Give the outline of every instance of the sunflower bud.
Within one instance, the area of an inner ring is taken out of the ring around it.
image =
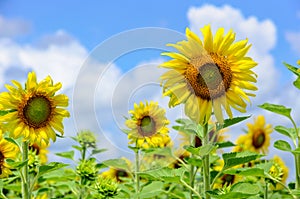
[[[105,178],[101,176],[100,175],[95,183],[94,188],[96,192],[96,193],[93,194],[93,198],[96,199],[112,198],[113,197],[117,195],[118,195],[118,184],[113,180],[109,178]]]
[[[96,138],[93,132],[92,132],[88,130],[84,130],[84,131],[79,132],[76,139],[77,139],[77,140],[82,147],[89,148],[96,148]]]

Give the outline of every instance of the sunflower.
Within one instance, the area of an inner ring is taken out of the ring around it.
[[[100,174],[103,178],[107,178],[115,180],[118,182],[123,182],[124,178],[130,178],[132,177],[130,172],[127,171],[130,170],[131,166],[132,166],[130,161],[129,160],[125,158],[120,158],[124,160],[125,160],[128,170],[127,170],[120,168],[113,167],[109,167],[109,169],[105,171]]]
[[[223,119],[222,106],[226,111],[227,115],[231,118],[233,117],[231,107],[241,112],[246,112],[246,101],[250,102],[249,96],[256,96],[243,90],[250,90],[254,91],[258,89],[253,84],[256,80],[256,75],[251,69],[257,65],[251,58],[246,56],[247,51],[250,49],[251,45],[247,45],[248,40],[243,40],[233,43],[235,39],[235,34],[230,30],[225,36],[223,27],[218,30],[214,38],[211,31],[210,24],[201,29],[204,37],[203,41],[194,33],[187,28],[186,33],[187,39],[176,44],[168,44],[176,49],[180,52],[168,52],[161,54],[172,58],[172,60],[163,63],[161,66],[170,70],[163,74],[161,77],[163,89],[163,96],[170,96],[169,106],[172,107],[182,103],[185,104],[185,111],[186,115],[196,122],[203,124],[207,123],[211,116],[213,110],[215,117],[219,123],[223,123]]]
[[[47,155],[48,151],[47,149],[49,145],[45,145],[43,142],[43,144],[39,146],[38,144],[32,144],[29,146],[29,150],[35,155],[37,156],[40,163],[42,164],[46,164],[48,160]]]
[[[18,155],[19,151],[18,147],[14,144],[8,141],[3,138],[1,138],[0,141],[0,178],[2,178],[7,177],[10,173],[11,175],[10,167],[6,162],[7,159],[16,159],[17,155]],[[2,130],[0,130],[1,132],[2,135]]]
[[[170,123],[165,116],[165,110],[159,107],[158,104],[151,101],[150,103],[146,102],[147,103],[140,102],[140,105],[134,103],[134,109],[129,111],[132,117],[125,121],[126,126],[130,129],[128,133],[129,144],[135,144],[137,148],[141,148],[145,149],[159,147],[164,147],[170,144],[171,140],[168,134],[169,130],[166,126]]]
[[[236,142],[236,146],[237,145],[234,149],[234,151],[240,151],[249,150],[255,152],[267,153],[268,152],[268,148],[270,144],[270,134],[273,130],[271,124],[266,124],[264,116],[260,115],[255,119],[255,120],[254,124],[249,123],[247,124],[248,128],[247,134],[239,136]]]
[[[239,175],[224,174],[220,177],[218,178],[213,186],[213,189],[222,189],[234,184],[243,180],[243,177]],[[224,165],[224,160],[220,159],[216,161],[216,163],[213,168],[215,169],[213,170],[220,172],[222,169]],[[237,166],[235,166],[235,168],[239,168],[241,166],[239,165]]]
[[[34,72],[30,72],[24,88],[22,86],[19,82],[13,80],[12,82],[14,86],[10,85],[5,85],[9,92],[4,92],[0,94],[0,102],[5,110],[9,111],[9,113],[0,117],[0,122],[4,123],[5,127],[10,130],[10,137],[17,138],[23,136],[24,140],[28,140],[31,144],[36,142],[39,146],[43,143],[48,145],[50,137],[54,142],[56,139],[56,135],[55,130],[60,132],[63,136],[64,130],[63,124],[62,122],[64,117],[69,117],[70,115],[68,111],[63,108],[68,106],[68,97],[63,94],[54,95],[62,87],[61,83],[54,84],[50,76],[46,77],[45,79],[38,83]]]
[[[272,176],[284,184],[285,184],[286,181],[288,177],[289,170],[282,159],[279,156],[275,155],[272,160],[274,162],[269,172],[271,176]],[[272,186],[272,188],[278,190],[283,189],[283,186],[281,184],[277,183],[276,182],[276,187]]]

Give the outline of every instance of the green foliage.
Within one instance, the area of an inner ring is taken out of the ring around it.
[[[259,105],[259,107],[272,112],[277,114],[282,115],[286,117],[291,118],[291,115],[290,114],[292,109],[290,108],[288,108],[282,105],[273,104],[267,103],[263,103],[265,104]]]
[[[262,157],[263,155],[258,154],[253,152],[248,151],[244,151],[242,152],[237,152],[225,153],[222,155],[224,160],[224,166],[223,170],[225,170],[232,167],[242,164],[247,163],[258,158]]]
[[[226,128],[238,123],[243,121],[251,117],[252,116],[246,116],[242,117],[238,117],[226,119],[224,120],[224,124],[222,125],[217,125],[217,131],[223,128]]]

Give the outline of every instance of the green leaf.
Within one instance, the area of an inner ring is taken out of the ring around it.
[[[11,159],[8,159],[6,160],[8,164],[12,167],[16,169],[22,168],[28,161],[28,159],[25,161],[21,161],[15,162],[15,161]]]
[[[160,181],[154,181],[149,184],[143,187],[141,191],[139,196],[141,197],[139,198],[154,198],[162,193],[162,190],[164,183]]]
[[[213,198],[222,199],[230,199],[234,198],[235,199],[248,198],[251,196],[257,195],[259,192],[259,186],[255,184],[246,183],[240,182],[242,183],[237,183],[232,186],[230,192],[228,193],[223,194],[219,194],[219,192],[218,190],[212,191],[208,191],[208,194],[212,196]]]
[[[298,77],[293,83],[293,84],[296,88],[300,89],[300,77]]]
[[[223,172],[223,173],[232,175],[236,175],[236,174],[244,176],[258,176],[262,177],[266,176],[264,174],[264,170],[260,168],[239,168],[235,169],[229,169]]]
[[[68,152],[55,153],[55,155],[69,159],[74,160],[74,151],[66,151]]]
[[[91,155],[93,155],[101,153],[107,151],[107,149],[93,149]]]
[[[126,170],[124,171],[128,171],[128,166],[125,160],[123,159],[111,159],[107,160],[101,163],[107,166],[116,168]]]
[[[292,149],[289,143],[283,140],[278,140],[274,143],[274,147],[280,150],[285,151],[291,152],[292,150]]]
[[[188,163],[194,166],[200,167],[200,169],[203,165],[202,164],[202,160],[198,158],[192,157],[190,158],[188,158],[187,161]]]
[[[50,172],[53,171],[57,170],[64,167],[68,166],[68,164],[66,164],[58,162],[52,162],[46,165],[43,165],[39,167],[39,174],[40,176]]]
[[[225,162],[223,170],[225,170],[234,166],[235,166],[249,162],[258,158],[262,157],[263,155],[248,151],[244,151],[242,152],[236,152],[226,153],[222,154],[224,161]]]
[[[72,148],[77,149],[79,151],[81,151],[83,148],[80,146],[72,145]]]
[[[299,147],[291,152],[294,154],[300,154],[300,147]]]
[[[179,183],[180,181],[180,176],[186,171],[185,168],[182,167],[177,169],[173,169],[166,167],[165,168],[157,169],[144,172],[142,172],[141,171],[140,176],[144,176],[148,178],[153,178],[153,179],[162,181],[171,182]]]
[[[14,144],[20,148],[19,144],[13,139],[9,137],[5,137],[5,141],[6,140]]]
[[[13,109],[11,110],[0,110],[0,116],[3,116],[11,112],[17,111]]]
[[[299,77],[300,75],[300,70],[298,70],[298,68],[284,62],[284,65],[292,72]]]
[[[259,107],[272,112],[278,114],[285,116],[289,118],[291,118],[290,114],[291,112],[291,108],[288,108],[282,105],[271,104],[269,103],[264,103],[264,104],[257,106]]]
[[[236,146],[235,144],[230,141],[225,141],[227,142],[217,142],[216,145],[218,149],[223,148],[231,147]]]
[[[217,131],[223,128],[225,128],[233,125],[243,121],[251,117],[251,114],[250,116],[238,117],[233,118],[229,119],[225,119],[224,122],[224,124],[222,125],[217,125]]]
[[[199,147],[195,148],[197,147],[188,146],[184,146],[185,149],[195,155],[202,156],[202,157],[208,155],[209,155],[209,154],[212,150],[216,148],[217,147],[211,144],[209,144],[204,146]]]
[[[283,126],[279,126],[281,125],[277,126],[274,128],[274,129],[281,134],[289,137],[294,140],[295,138],[296,140],[297,135],[295,129],[293,128],[287,128]]]

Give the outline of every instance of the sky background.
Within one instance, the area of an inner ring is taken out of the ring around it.
[[[34,70],[40,80],[50,74],[55,82],[59,81],[63,83],[63,90],[70,98],[70,106],[71,118],[65,120],[65,136],[75,136],[77,132],[83,129],[89,129],[97,133],[100,148],[109,148],[109,152],[98,158],[103,159],[132,155],[126,148],[127,141],[125,135],[121,133],[120,128],[124,128],[124,120],[123,116],[127,116],[127,111],[133,107],[133,103],[142,100],[157,100],[163,107],[167,107],[168,98],[162,98],[158,80],[163,71],[156,66],[166,59],[160,56],[161,51],[171,50],[163,46],[169,42],[173,43],[183,39],[186,27],[190,27],[194,31],[201,36],[199,29],[210,22],[214,33],[218,27],[224,27],[227,32],[231,27],[236,33],[236,39],[243,39],[248,38],[253,45],[248,54],[259,63],[255,70],[258,75],[258,85],[257,97],[252,99],[252,104],[247,111],[254,116],[245,122],[232,128],[228,132],[230,139],[234,141],[245,127],[245,123],[252,122],[256,115],[262,114],[266,116],[266,120],[274,126],[281,124],[291,126],[288,120],[259,109],[257,105],[266,102],[277,103],[293,108],[292,115],[300,126],[300,105],[299,101],[300,91],[293,88],[292,81],[296,78],[282,65],[283,61],[295,65],[300,58],[300,4],[299,0],[275,1],[268,0],[264,1],[224,1],[220,0],[210,1],[173,1],[169,0],[163,1],[154,0],[150,1],[60,1],[56,0],[48,1],[31,0],[27,1],[7,0],[0,0],[0,79],[1,91],[5,91],[4,84],[14,79],[24,82],[28,72]],[[52,153],[64,150],[70,150],[73,143],[70,138],[60,139],[50,147]],[[269,158],[276,154],[281,156],[293,171],[293,165],[292,156],[271,147]],[[175,119],[184,115],[180,106],[174,109],[167,109],[167,115],[173,124]],[[272,138],[272,143],[277,139],[285,139],[273,131]],[[172,129],[171,136],[175,139],[178,135]],[[63,160],[51,155],[50,160]],[[290,173],[289,179],[293,180],[294,173]],[[240,112],[235,116],[242,116]]]

